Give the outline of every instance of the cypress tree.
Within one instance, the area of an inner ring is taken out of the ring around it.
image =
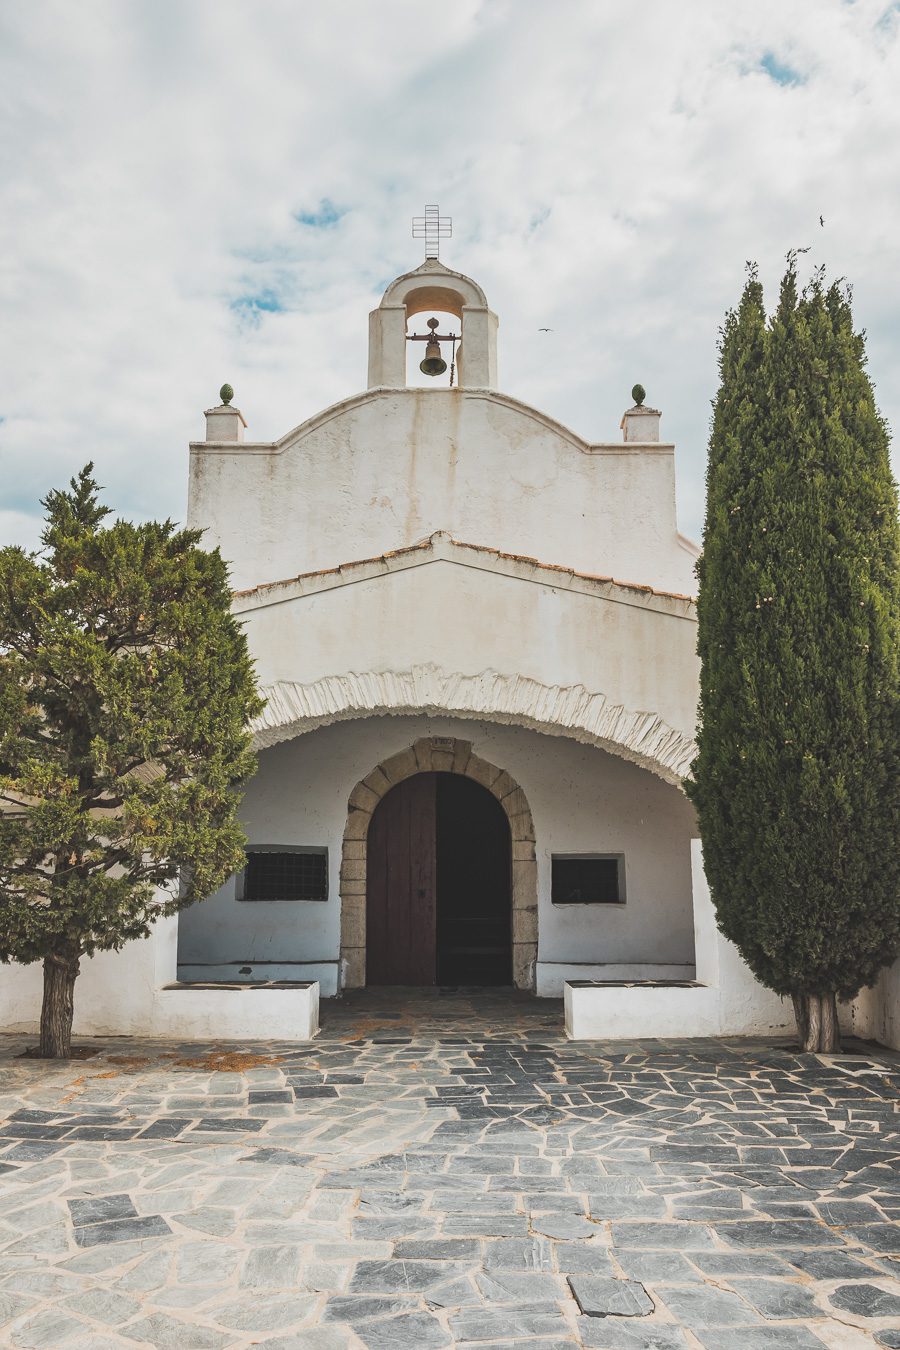
[[[0,549],[0,961],[43,962],[44,986],[40,1042],[41,1056],[69,1057],[75,983],[81,957],[147,935],[154,920],[212,892],[243,864],[245,839],[236,817],[241,783],[255,770],[247,723],[261,706],[243,633],[231,615],[227,568],[218,553],[199,548],[200,531],[179,530],[170,522],[104,524],[106,515],[89,464],[67,490],[48,494],[42,554]]]
[[[763,984],[792,998],[803,1048],[828,1052],[838,1047],[836,997],[851,997],[900,951],[900,544],[896,489],[888,461],[888,434],[865,369],[864,335],[853,329],[849,290],[838,282],[827,286],[821,271],[799,292],[795,257],[790,254],[776,311],[767,324],[759,278],[752,267],[738,309],[728,315],[720,336],[720,379],[709,448],[703,555],[698,565],[701,680],[698,750],[688,791],[696,806],[717,922]]]

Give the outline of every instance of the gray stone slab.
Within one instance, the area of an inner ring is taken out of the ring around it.
[[[681,1251],[620,1251],[617,1255],[617,1260],[626,1278],[652,1285],[672,1283],[682,1284],[700,1280],[702,1276]],[[697,1261],[702,1254],[692,1256]]]
[[[8,1337],[7,1344],[12,1347],[26,1347],[30,1350],[54,1350],[71,1342],[74,1337],[85,1332],[85,1323],[61,1309],[49,1308],[37,1312],[3,1334]]]
[[[823,1341],[811,1330],[795,1325],[782,1327],[769,1326],[756,1328],[744,1327],[737,1329],[721,1327],[713,1331],[702,1329],[694,1331],[704,1350],[822,1350]]]
[[[269,1294],[262,1300],[247,1301],[241,1300],[210,1312],[208,1316],[219,1325],[231,1330],[260,1332],[276,1330],[307,1319],[315,1312],[318,1302],[317,1296],[313,1294],[295,1294],[273,1295]]]
[[[160,1216],[147,1216],[135,1218],[127,1218],[97,1222],[74,1230],[75,1242],[82,1247],[89,1247],[109,1243],[118,1243],[149,1238],[170,1236],[171,1232],[169,1224]]]
[[[301,1249],[299,1245],[281,1245],[277,1246],[261,1246],[249,1252],[242,1266],[239,1281],[241,1287],[249,1289],[272,1289],[293,1290],[296,1286],[300,1264]]]
[[[646,1250],[651,1249],[696,1250],[712,1248],[715,1244],[713,1233],[707,1226],[698,1223],[682,1222],[660,1223],[651,1221],[643,1222],[622,1222],[612,1222],[611,1229],[614,1248]]]
[[[755,1309],[765,1318],[775,1320],[784,1319],[811,1320],[821,1316],[821,1311],[810,1291],[786,1280],[760,1279],[738,1279],[731,1277],[730,1282],[735,1290]]]
[[[91,1289],[76,1294],[63,1300],[60,1306],[74,1313],[103,1323],[110,1326],[118,1326],[135,1316],[141,1311],[141,1303],[136,1299],[111,1290]]]
[[[499,1239],[485,1244],[485,1253],[484,1266],[487,1271],[501,1270],[521,1271],[528,1270],[547,1272],[553,1269],[551,1242],[545,1238],[536,1237],[529,1239]]]
[[[583,1346],[598,1350],[683,1350],[687,1345],[684,1332],[676,1326],[624,1323],[608,1319],[592,1319],[584,1318],[580,1320],[579,1331]]]
[[[87,1225],[105,1220],[136,1217],[137,1212],[131,1199],[127,1194],[113,1194],[79,1199],[71,1199],[67,1201],[73,1223],[77,1226]]]
[[[832,1306],[860,1317],[871,1318],[900,1318],[900,1296],[885,1291],[870,1283],[841,1285],[829,1295],[828,1300]]]
[[[450,1327],[454,1344],[501,1339],[523,1341],[539,1337],[565,1337],[568,1331],[567,1323],[560,1313],[541,1310],[519,1310],[505,1309],[466,1310],[450,1318]]]
[[[419,1303],[418,1295],[398,1296],[357,1296],[340,1294],[328,1298],[323,1315],[323,1321],[348,1323],[354,1325],[373,1319],[410,1312],[416,1309]]]
[[[424,1291],[445,1280],[464,1276],[471,1269],[470,1265],[449,1261],[431,1262],[392,1259],[385,1261],[362,1261],[358,1263],[350,1281],[349,1292],[381,1294],[416,1292]]]
[[[596,1221],[602,1221],[608,1219],[643,1219],[660,1218],[666,1214],[665,1200],[662,1196],[649,1194],[641,1195],[634,1194],[598,1193],[592,1190],[588,1198],[588,1206],[591,1217]]]
[[[747,1326],[758,1323],[760,1319],[738,1294],[709,1286],[667,1286],[659,1294],[675,1321],[693,1330],[710,1327]]]
[[[855,1279],[870,1277],[874,1274],[872,1266],[859,1259],[859,1253],[837,1250],[803,1252],[784,1252],[785,1257],[793,1265],[811,1276],[814,1280]]]
[[[23,1296],[20,1292],[14,1292],[8,1288],[0,1289],[0,1328],[14,1319],[22,1316],[35,1306],[35,1299]]]
[[[880,1253],[900,1254],[900,1224],[884,1224],[859,1226],[855,1225],[848,1226],[844,1229],[847,1239],[851,1239],[856,1243],[867,1246]]]
[[[405,1260],[438,1260],[442,1261],[479,1260],[481,1253],[481,1246],[479,1240],[462,1238],[456,1239],[418,1239],[414,1238],[401,1240],[395,1243],[393,1249],[393,1257]]]
[[[733,1276],[752,1276],[756,1277],[777,1276],[793,1277],[794,1253],[791,1254],[791,1262],[773,1253],[729,1251],[725,1252],[707,1252],[691,1254],[690,1260],[707,1276],[722,1277],[729,1279]]]
[[[518,1307],[557,1306],[565,1300],[567,1293],[561,1279],[554,1275],[535,1272],[524,1273],[504,1271],[496,1271],[492,1273],[484,1272],[475,1277],[476,1286],[487,1304],[500,1303],[509,1303]]]
[[[613,1279],[601,1276],[579,1275],[569,1275],[568,1283],[581,1313],[590,1317],[645,1317],[654,1311],[654,1304],[641,1282],[625,1279]]]
[[[120,1334],[132,1340],[147,1342],[157,1350],[221,1350],[231,1342],[229,1335],[192,1322],[185,1321],[165,1313],[154,1313],[121,1329]]]
[[[725,1243],[733,1246],[764,1249],[774,1247],[808,1247],[841,1246],[841,1239],[823,1224],[813,1221],[795,1220],[779,1221],[745,1220],[740,1222],[713,1225],[717,1236]]]
[[[564,1214],[531,1216],[531,1228],[534,1233],[554,1239],[567,1240],[594,1237],[598,1232],[598,1225],[578,1215]]]
[[[383,1321],[365,1323],[355,1328],[356,1334],[368,1350],[435,1350],[453,1343],[436,1318],[427,1313],[414,1313],[406,1316],[393,1317]]]

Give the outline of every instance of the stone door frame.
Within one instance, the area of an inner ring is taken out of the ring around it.
[[[341,929],[340,978],[341,988],[358,988],[366,984],[366,862],[368,832],[373,812],[382,798],[398,783],[421,772],[449,772],[463,775],[486,787],[504,808],[510,826],[511,842],[512,966],[515,987],[534,991],[538,933],[537,870],[533,817],[524,792],[506,771],[473,754],[471,742],[449,737],[423,737],[408,748],[382,761],[354,787],[348,800],[348,816],[343,836],[340,878]]]

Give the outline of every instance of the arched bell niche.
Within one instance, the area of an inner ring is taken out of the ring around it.
[[[459,387],[462,348],[461,337],[462,321],[457,314],[449,310],[434,306],[412,314],[407,310],[407,335],[406,387],[433,388]],[[445,369],[436,374],[423,373],[421,363],[432,353],[427,340],[433,333],[438,342],[439,358],[445,362]],[[455,335],[455,342],[450,340]]]
[[[413,365],[416,369],[424,354],[425,343],[407,343],[408,330],[425,331],[425,322],[415,325],[411,322],[418,317],[437,317],[441,323],[456,321],[459,335],[456,357],[458,387],[496,388],[496,345],[497,317],[490,311],[483,290],[468,277],[452,271],[436,260],[430,258],[420,268],[395,280],[386,290],[379,306],[370,315],[368,388],[407,388],[407,348],[423,349]],[[437,384],[424,377],[420,383]],[[449,362],[450,343],[444,357]],[[440,385],[450,382],[443,378]]]

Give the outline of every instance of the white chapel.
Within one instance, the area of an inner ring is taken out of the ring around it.
[[[369,386],[270,443],[249,441],[241,412],[227,404],[207,412],[207,440],[191,446],[189,519],[231,562],[235,598],[268,706],[259,721],[260,768],[244,799],[249,868],[215,896],[181,914],[178,944],[179,979],[316,979],[324,996],[359,985],[510,985],[561,996],[565,979],[695,978],[691,868],[692,808],[678,785],[690,762],[697,691],[693,573],[697,549],[677,533],[673,446],[659,440],[660,413],[640,405],[625,413],[617,442],[592,444],[497,388],[497,321],[479,284],[431,259],[390,285],[369,321]],[[428,388],[406,383],[421,356],[437,370]],[[438,327],[438,313],[460,340],[416,344]]]
[[[698,693],[694,566],[698,549],[677,531],[674,450],[642,392],[603,438],[589,442],[535,408],[503,393],[497,371],[498,321],[481,286],[433,257],[391,283],[369,318],[368,386],[269,442],[254,441],[228,387],[206,415],[206,440],[190,444],[188,520],[231,564],[235,611],[244,625],[266,705],[254,728],[260,766],[243,799],[248,866],[208,899],[158,923],[150,939],[81,963],[75,1032],[301,1036],[315,1031],[316,1000],[365,986],[504,986],[564,1000],[569,1035],[604,1037],[785,1033],[793,1026],[791,1006],[757,984],[733,947],[718,932],[706,887],[694,811],[681,786],[692,762]],[[40,969],[18,970],[17,1010],[32,1002],[38,1015]],[[853,1010],[856,1029],[892,1040],[873,1003]],[[0,1024],[24,1026],[0,1005]]]

